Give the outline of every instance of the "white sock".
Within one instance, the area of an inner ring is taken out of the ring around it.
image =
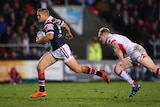
[[[130,85],[135,86],[135,84],[134,80],[130,77],[126,71],[121,71],[120,75],[118,75],[122,77],[122,79],[123,79],[129,83]]]

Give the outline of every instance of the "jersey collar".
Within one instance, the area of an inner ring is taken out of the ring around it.
[[[46,23],[50,20],[54,19],[53,18],[52,16],[49,16],[45,22]]]

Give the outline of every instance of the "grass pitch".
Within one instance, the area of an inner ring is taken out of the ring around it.
[[[129,84],[125,82],[111,82],[109,85],[104,82],[99,82],[77,83],[70,83],[72,82],[66,83],[56,83],[52,82],[54,83],[46,83],[47,97],[32,99],[28,96],[33,93],[39,88],[38,83],[36,84],[20,84],[16,85],[4,84],[0,84],[0,107],[160,107],[160,83],[154,82],[139,82],[142,88],[140,90],[135,96],[130,98],[128,96],[130,92],[131,88]]]

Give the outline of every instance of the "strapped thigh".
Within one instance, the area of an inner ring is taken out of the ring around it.
[[[147,56],[146,50],[141,46],[140,45],[136,45],[135,47],[134,45],[134,49],[132,54],[130,55],[131,59],[134,63],[138,63],[142,60]]]
[[[125,59],[124,57],[125,63],[125,67],[122,62],[118,62],[115,67],[114,71],[117,72],[118,71],[122,71],[133,66],[132,61],[131,62],[130,57],[126,57]]]
[[[140,58],[140,61],[144,59],[147,55],[146,54],[142,54]]]

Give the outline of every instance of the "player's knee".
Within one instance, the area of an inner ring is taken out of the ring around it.
[[[118,72],[117,68],[118,70],[117,66],[117,64],[114,68],[114,71],[116,75]]]
[[[156,73],[157,67],[155,66],[156,67],[153,66],[148,68],[150,72]]]
[[[123,69],[123,68],[119,62],[117,65],[116,63],[116,67],[115,65],[114,70],[115,74],[119,75],[119,74]]]
[[[44,71],[43,67],[39,66],[37,66],[37,72],[40,73]]]

